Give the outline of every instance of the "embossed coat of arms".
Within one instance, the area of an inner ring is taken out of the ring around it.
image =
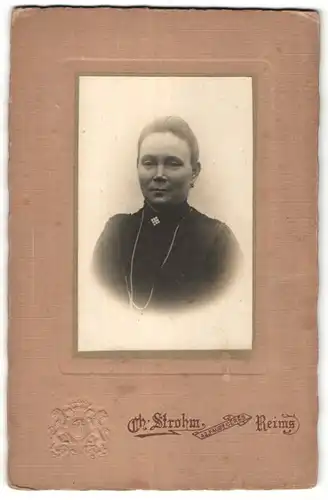
[[[93,408],[91,404],[86,401],[79,400],[60,408],[53,409],[51,416],[54,423],[48,428],[51,442],[50,447],[53,456],[60,457],[70,455],[84,454],[92,458],[101,457],[108,453],[107,443],[110,432],[106,425],[109,416],[105,410]]]

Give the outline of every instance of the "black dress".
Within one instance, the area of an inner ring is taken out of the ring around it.
[[[226,287],[233,277],[240,252],[238,244],[232,232],[226,224],[202,214],[185,202],[180,206],[162,213],[155,212],[146,202],[138,212],[131,214],[119,214],[110,218],[98,240],[94,253],[94,269],[100,281],[128,303],[132,292],[134,305],[142,309],[151,297],[148,308],[170,307],[169,308],[192,306],[209,300]]]

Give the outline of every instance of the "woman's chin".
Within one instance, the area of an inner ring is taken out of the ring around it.
[[[154,206],[161,206],[170,205],[172,204],[172,200],[167,196],[165,194],[159,193],[148,198],[149,203],[150,203]]]

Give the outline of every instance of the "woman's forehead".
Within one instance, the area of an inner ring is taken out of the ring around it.
[[[181,157],[186,158],[190,158],[190,151],[187,142],[174,134],[170,132],[155,132],[146,136],[142,142],[140,146],[140,156],[149,155],[172,155]]]

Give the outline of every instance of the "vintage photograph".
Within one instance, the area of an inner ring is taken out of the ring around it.
[[[77,320],[78,350],[82,352],[128,350],[174,350],[251,349],[253,333],[253,103],[252,78],[245,76],[196,77],[186,76],[132,76],[86,75],[78,79],[77,272]]]

